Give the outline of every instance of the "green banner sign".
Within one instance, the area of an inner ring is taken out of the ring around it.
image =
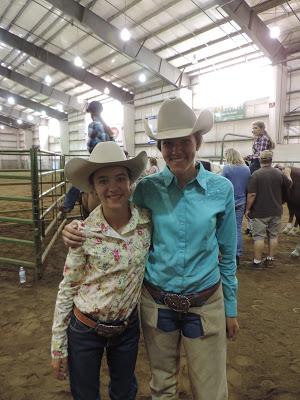
[[[231,107],[218,107],[214,109],[214,118],[215,122],[217,122],[233,120],[243,119],[245,116],[245,109],[244,105],[239,105],[241,106]]]

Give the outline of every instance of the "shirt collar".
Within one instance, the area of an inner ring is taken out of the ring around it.
[[[107,236],[112,236],[112,231],[114,231],[107,222],[104,217],[101,205],[100,205],[88,216],[88,224],[91,231],[101,233]],[[150,222],[150,214],[148,210],[144,210],[139,209],[132,203],[130,203],[131,213],[131,217],[128,223],[122,230],[122,236],[136,229],[139,224],[145,224]]]
[[[207,172],[201,163],[202,162],[196,162],[196,168],[198,172],[197,176],[191,181],[189,183],[197,182],[206,192],[207,188]],[[167,165],[162,172],[162,177],[163,175],[164,182],[167,187],[171,185],[173,181],[177,184],[177,179],[176,177],[171,171]]]

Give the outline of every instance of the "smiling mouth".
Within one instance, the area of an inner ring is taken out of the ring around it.
[[[117,200],[115,199],[119,199],[123,196],[120,194],[118,195],[113,195],[107,196],[108,199]]]

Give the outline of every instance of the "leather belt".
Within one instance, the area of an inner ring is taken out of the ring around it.
[[[175,293],[167,292],[163,291],[157,287],[144,280],[144,284],[147,289],[151,295],[155,302],[167,305],[171,309],[175,311],[180,312],[187,313],[190,307],[198,307],[203,305],[212,295],[218,289],[220,285],[220,280],[214,285],[202,291],[197,293],[184,295]]]
[[[87,326],[94,329],[97,334],[104,337],[108,338],[122,334],[126,329],[135,317],[137,317],[137,309],[135,309],[129,317],[129,318],[115,325],[110,323],[103,322],[99,320],[96,320],[83,313],[74,305],[73,310],[75,317],[81,322]]]

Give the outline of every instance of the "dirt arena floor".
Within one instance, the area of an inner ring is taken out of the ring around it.
[[[275,269],[252,271],[245,263],[251,259],[251,238],[245,237],[245,252],[238,271],[239,287],[239,313],[240,333],[236,342],[228,344],[228,375],[230,400],[300,400],[299,378],[300,374],[300,338],[299,334],[300,320],[300,260],[291,259],[289,255],[300,237],[292,237],[281,234],[280,239],[280,246]],[[52,316],[58,285],[61,279],[66,249],[59,239],[47,259],[43,277],[36,285],[32,285],[30,273],[28,287],[18,288],[18,273],[15,267],[0,268],[0,288],[1,292],[0,325],[0,400],[71,400],[68,383],[56,381],[52,376],[49,356]],[[138,399],[143,400],[150,399],[148,384],[149,378],[149,370],[143,342],[141,340],[137,371],[139,390]],[[183,361],[180,374],[180,399],[192,399],[189,388],[187,370],[183,356]],[[107,373],[105,367],[102,374],[102,398],[107,400]],[[14,255],[28,250],[11,249]],[[28,233],[23,231],[20,236],[26,237]]]

